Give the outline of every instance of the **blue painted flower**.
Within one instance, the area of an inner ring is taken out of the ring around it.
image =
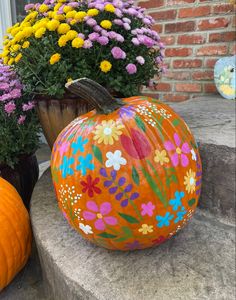
[[[174,211],[178,210],[179,207],[183,205],[182,204],[181,200],[184,196],[185,195],[184,192],[180,192],[176,191],[175,194],[175,198],[170,200],[169,203],[172,207],[173,205],[173,209]]]
[[[77,142],[73,142],[71,146],[71,147],[73,150],[72,154],[75,155],[78,151],[83,152],[84,152],[84,145],[88,143],[88,139],[83,140],[83,139],[80,135],[77,140]]]
[[[119,113],[120,117],[123,118],[132,118],[135,114],[135,112],[133,106],[124,106],[120,108]]]
[[[157,227],[162,228],[164,226],[169,226],[170,224],[170,220],[172,220],[174,216],[175,215],[171,215],[170,212],[168,212],[164,215],[166,216],[156,216],[156,220],[158,221]]]
[[[181,211],[178,211],[177,213],[177,217],[174,221],[174,223],[178,223],[178,222],[183,220],[185,214],[187,213],[184,207],[182,205]]]
[[[80,163],[76,168],[77,171],[81,171],[81,172],[83,176],[86,175],[87,171],[87,169],[92,170],[94,170],[95,167],[93,163],[91,163],[92,158],[93,158],[92,154],[87,154],[85,158],[81,156],[78,159]]]
[[[65,155],[63,158],[63,161],[59,168],[62,172],[62,177],[65,178],[68,176],[66,175],[72,175],[74,174],[74,170],[70,167],[74,162],[75,161],[74,158],[67,158]]]

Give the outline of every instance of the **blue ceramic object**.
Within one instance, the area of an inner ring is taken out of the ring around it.
[[[217,88],[219,92],[223,97],[227,99],[231,99],[231,100],[236,98],[236,54],[235,56],[222,58],[217,61],[215,65],[214,72],[215,83]]]

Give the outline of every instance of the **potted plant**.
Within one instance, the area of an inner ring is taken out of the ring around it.
[[[134,1],[80,0],[75,1],[69,0],[46,0],[41,4],[30,4],[26,6],[27,15],[23,21],[10,28],[4,42],[5,47],[2,56],[5,63],[14,66],[21,78],[26,90],[35,96],[40,119],[48,142],[52,146],[59,132],[71,121],[77,116],[93,108],[88,106],[84,101],[65,92],[65,86],[66,82],[77,78],[86,77],[96,81],[117,95],[126,97],[139,94],[142,85],[147,86],[151,78],[159,75],[162,70],[163,50],[163,45],[157,32],[151,29],[154,22],[153,18],[145,14],[145,9],[135,5]]]
[[[22,93],[22,85],[17,76],[10,66],[3,65],[0,60],[0,177],[2,177],[11,183],[17,190],[21,196],[27,208],[28,208],[30,199],[34,186],[37,181],[39,173],[38,165],[36,157],[34,153],[37,149],[39,140],[38,136],[39,130],[39,126],[34,108],[34,102],[30,101],[28,97]]]

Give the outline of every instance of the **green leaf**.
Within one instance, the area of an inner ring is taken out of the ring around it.
[[[96,146],[94,145],[92,145],[92,149],[95,157],[98,159],[101,164],[103,163],[102,154],[101,150]]]
[[[196,200],[197,199],[193,198],[188,201],[189,206],[193,206],[195,204]]]
[[[127,238],[129,238],[133,236],[132,231],[129,227],[124,227],[126,226],[122,227],[122,230]]]
[[[137,184],[135,185],[138,185],[140,184],[140,180],[139,175],[135,167],[133,165],[132,170],[132,177],[133,181]]]
[[[132,224],[136,224],[140,222],[137,220],[137,219],[132,216],[125,214],[122,213],[118,213],[120,216],[128,222]]]
[[[115,238],[118,236],[105,232],[102,233],[97,235],[104,238]]]
[[[144,123],[141,118],[137,115],[135,117],[135,121],[138,127],[144,132],[146,132],[145,124]]]
[[[174,119],[172,122],[173,126],[175,126],[175,127],[179,125],[180,121],[179,119]]]

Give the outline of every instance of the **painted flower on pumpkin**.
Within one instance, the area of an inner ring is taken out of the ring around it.
[[[191,168],[188,172],[187,170],[186,176],[184,176],[184,185],[187,187],[185,187],[188,193],[193,193],[195,191],[196,187],[196,172],[194,172]]]
[[[88,192],[88,196],[93,198],[94,194],[101,194],[101,190],[100,188],[96,186],[99,182],[100,180],[98,177],[93,180],[91,176],[92,175],[88,175],[87,177],[87,181],[82,181],[80,182],[83,187],[82,192],[84,193]]]
[[[97,140],[98,144],[103,143],[106,145],[112,145],[114,144],[114,140],[117,141],[118,141],[119,137],[122,133],[121,129],[125,128],[123,127],[125,126],[120,123],[112,120],[107,121],[103,120],[101,124],[96,126],[94,132],[93,130],[94,135],[95,133],[94,140]]]
[[[77,172],[78,171],[81,171],[82,176],[86,175],[87,171],[87,169],[92,170],[94,170],[95,166],[92,162],[91,163],[93,157],[92,154],[87,154],[86,157],[84,157],[80,156],[78,159],[80,164],[76,167]]]
[[[140,241],[135,240],[135,241],[131,243],[127,243],[125,247],[127,248],[125,249],[134,250],[141,249],[142,247],[142,245],[138,242]]]
[[[142,209],[141,214],[143,216],[147,215],[151,217],[153,214],[153,210],[155,209],[155,205],[151,204],[153,203],[149,201],[147,204],[143,204],[141,205]]]
[[[154,161],[158,163],[160,163],[160,165],[164,165],[162,164],[167,163],[169,162],[169,157],[168,159],[166,150],[158,151],[160,150],[155,150],[155,154]]]
[[[190,153],[190,148],[188,143],[186,142],[181,145],[181,141],[179,136],[176,132],[174,135],[174,138],[175,144],[171,141],[166,141],[164,144],[165,148],[171,155],[171,159],[172,163],[175,167],[178,166],[179,162],[181,162],[181,164],[184,168],[185,167],[189,164],[189,160],[186,154]]]
[[[99,230],[105,230],[106,226],[107,225],[111,225],[113,226],[117,224],[117,220],[116,218],[111,216],[106,216],[111,212],[112,208],[111,205],[109,202],[105,202],[100,205],[100,207],[93,201],[88,201],[87,204],[87,208],[91,211],[84,211],[83,214],[84,219],[88,221],[95,220],[95,222],[94,224],[96,229]]]
[[[152,225],[142,224],[141,228],[137,230],[140,232],[144,235],[149,234],[147,233],[152,233],[153,231],[153,226]]]
[[[68,142],[62,142],[64,143],[60,144],[59,150],[58,150],[60,154],[61,157],[66,153],[70,145],[70,143]]]
[[[177,212],[177,217],[174,222],[175,223],[177,223],[183,220],[184,219],[184,215],[187,213],[184,207],[182,207],[180,211]]]
[[[197,156],[195,151],[193,150],[195,149],[191,149],[192,159],[192,160],[196,161],[197,160]]]
[[[93,232],[91,226],[87,225],[82,224],[84,223],[79,223],[79,227],[86,235],[94,233]]]
[[[168,226],[170,225],[170,221],[173,219],[174,215],[171,215],[170,212],[166,212],[165,216],[156,216],[156,220],[158,221],[157,227],[162,228],[164,226]]]
[[[120,150],[116,150],[114,153],[110,152],[108,152],[107,151],[106,156],[108,159],[106,162],[106,166],[107,168],[112,167],[117,171],[120,170],[121,165],[125,165],[127,164],[127,160],[126,159],[122,157],[122,152]]]
[[[176,191],[175,194],[175,198],[170,200],[169,203],[172,207],[172,208],[174,211],[178,210],[179,207],[182,206],[182,202],[181,200],[184,196],[185,195],[184,192],[180,192]]]

